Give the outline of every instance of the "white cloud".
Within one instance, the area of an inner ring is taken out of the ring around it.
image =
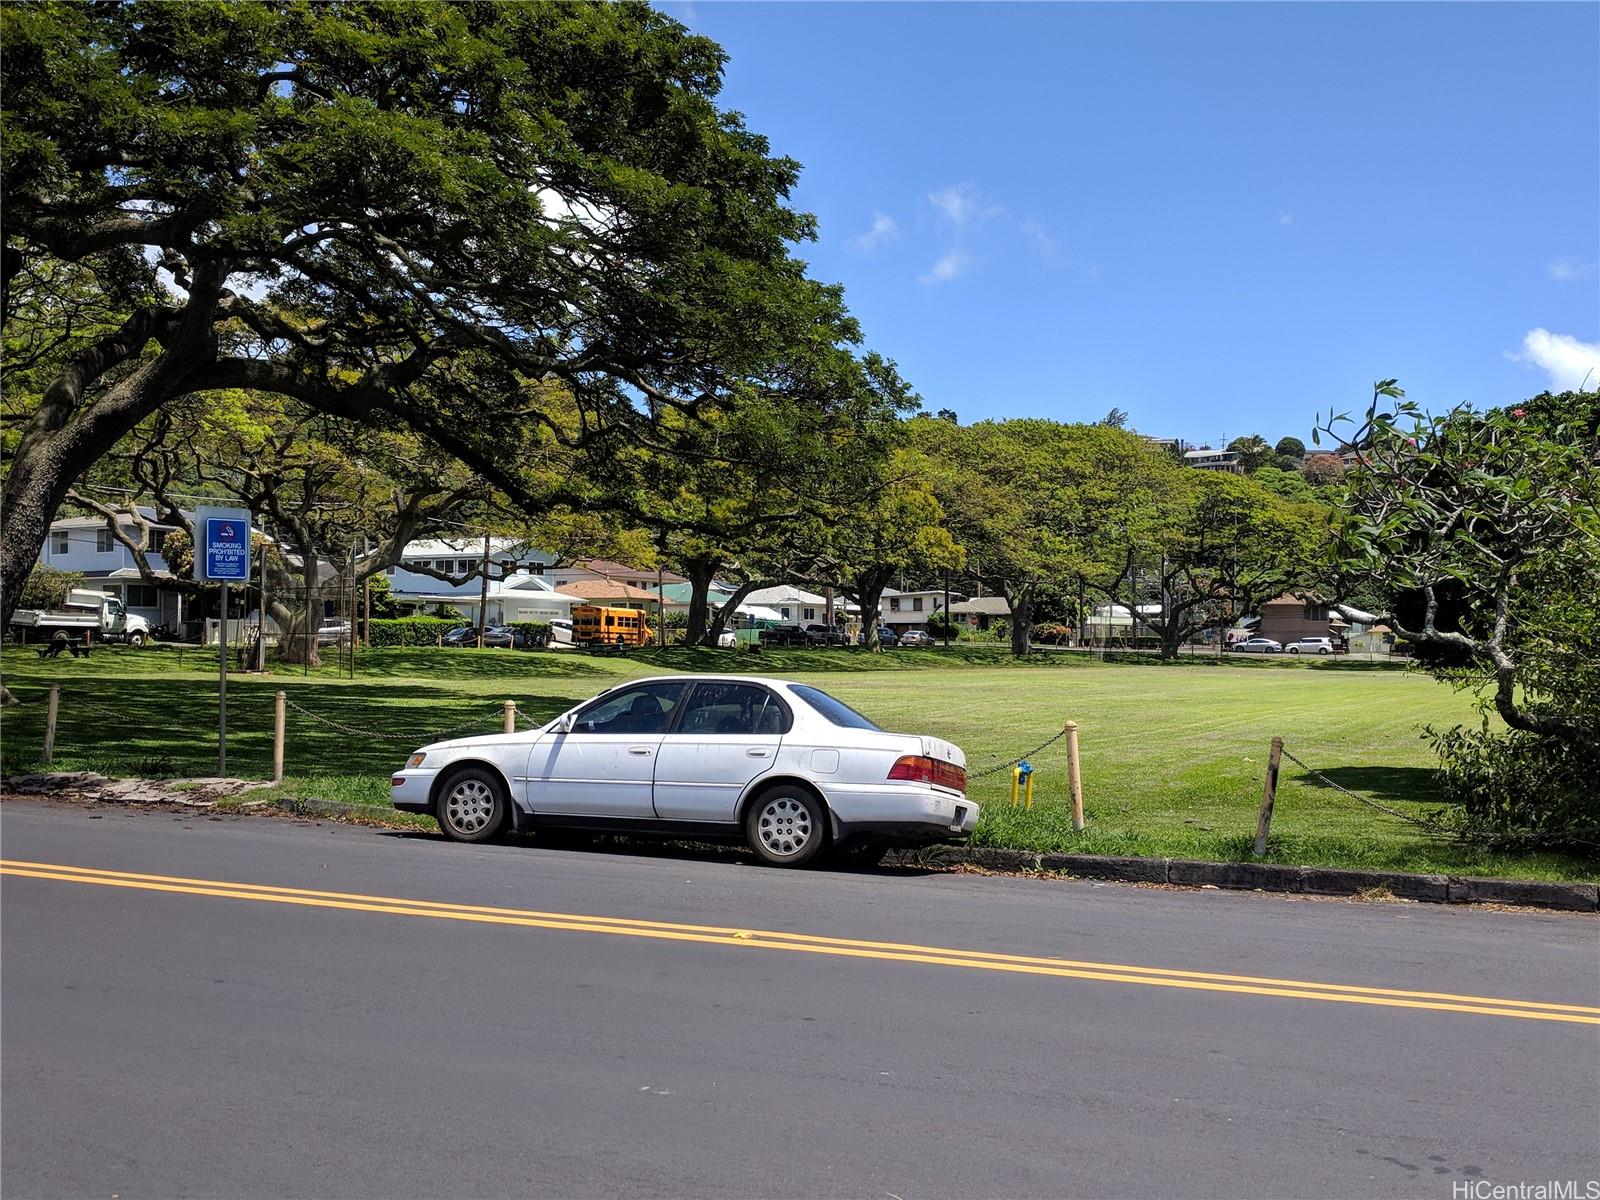
[[[1057,242],[1039,222],[1030,219],[1023,222],[1020,227],[1022,233],[1032,245],[1040,258],[1051,258],[1056,254]]]
[[[881,212],[875,212],[872,228],[851,241],[852,248],[859,252],[865,253],[886,241],[898,237],[900,232],[898,225],[892,218]]]
[[[972,258],[965,250],[958,248],[945,254],[923,275],[919,277],[919,283],[928,284],[950,282],[959,277],[971,264]]]
[[[960,225],[989,219],[1002,214],[1004,209],[983,194],[970,182],[962,182],[928,193],[928,201],[953,223]]]
[[[1294,223],[1295,217],[1293,211],[1280,211],[1278,218],[1278,224],[1281,226],[1289,226]]]
[[[1597,264],[1593,262],[1582,262],[1568,259],[1551,262],[1547,267],[1550,277],[1555,280],[1565,282],[1577,281],[1589,278],[1596,274]]]
[[[1567,334],[1554,334],[1542,328],[1536,328],[1525,335],[1522,354],[1509,355],[1513,360],[1541,368],[1548,374],[1552,387],[1558,391],[1576,390],[1581,387],[1593,388],[1600,380],[1600,343],[1587,343]]]

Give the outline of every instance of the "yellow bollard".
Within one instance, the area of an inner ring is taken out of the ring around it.
[[[1019,767],[1013,767],[1012,778],[1010,793],[1010,807],[1014,809],[1018,806],[1019,798],[1019,786],[1022,773]]]
[[[1025,806],[1026,810],[1031,811],[1033,804],[1033,792],[1034,788],[1033,773],[1029,772],[1026,777],[1025,792]]]

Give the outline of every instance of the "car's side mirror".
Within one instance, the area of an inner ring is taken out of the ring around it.
[[[575,714],[569,713],[559,718],[554,727],[555,732],[561,734],[571,733],[575,725]]]

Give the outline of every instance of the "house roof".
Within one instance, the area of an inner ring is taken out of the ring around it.
[[[1008,616],[1011,612],[1005,597],[997,596],[973,597],[973,598],[957,602],[952,601],[949,611],[954,614],[1001,616]]]
[[[620,577],[635,578],[653,578],[657,576],[657,569],[632,566],[612,560],[595,558],[576,562],[566,569],[584,570],[608,580]],[[663,583],[688,583],[686,577],[669,570],[662,569],[658,574]]]
[[[423,539],[407,543],[402,552],[402,558],[424,558],[446,555],[481,556],[483,551],[483,538],[462,537],[447,539]],[[547,552],[535,549],[520,539],[490,537],[489,542],[491,556],[503,553],[523,554],[548,561],[554,557]]]
[[[558,586],[555,590],[587,601],[620,600],[655,602],[657,598],[655,593],[620,582],[604,579],[575,581]]]

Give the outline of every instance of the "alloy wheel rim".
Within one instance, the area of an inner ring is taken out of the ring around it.
[[[478,780],[465,780],[453,787],[447,796],[446,815],[452,827],[463,834],[474,834],[482,831],[490,822],[494,807],[494,798],[490,787]]]
[[[758,835],[764,848],[774,856],[786,858],[800,854],[809,844],[817,831],[810,810],[797,799],[785,796],[772,799],[760,811],[757,825]]]

